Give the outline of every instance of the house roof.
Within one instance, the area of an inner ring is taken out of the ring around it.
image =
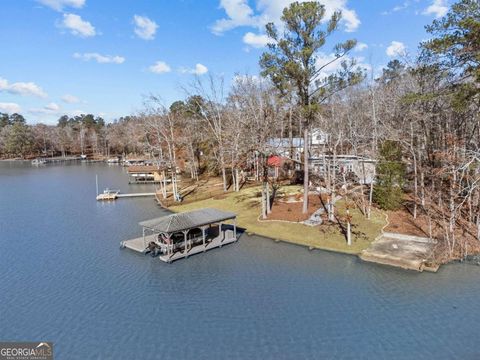
[[[353,155],[349,154],[335,155],[335,156],[328,154],[329,155],[325,155],[314,157],[309,157],[309,161],[312,162],[322,162],[325,160],[331,160],[335,158],[336,161],[339,162],[358,161],[359,162],[378,162],[374,159],[368,158],[364,156]]]
[[[236,214],[231,212],[224,211],[212,208],[205,208],[203,209],[175,214],[140,222],[139,225],[157,232],[172,233],[199,227],[201,226],[236,218]]]
[[[272,138],[267,141],[268,145],[274,148],[289,148],[290,146],[290,139],[288,138]],[[303,138],[292,138],[292,147],[296,148],[303,147]]]

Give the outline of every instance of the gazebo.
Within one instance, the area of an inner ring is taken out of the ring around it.
[[[209,250],[233,242],[237,241],[236,220],[236,214],[231,212],[210,208],[206,208],[198,210],[170,215],[140,222],[139,224],[142,228],[142,237],[121,242],[121,246],[140,252],[144,253],[149,251],[162,253],[159,257],[162,261],[171,262],[180,258],[185,258],[191,255]],[[232,224],[225,223],[232,222]]]

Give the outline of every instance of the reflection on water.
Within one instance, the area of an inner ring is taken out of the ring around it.
[[[479,358],[480,354],[478,335],[480,328],[480,266],[457,264],[442,267],[438,274],[419,274],[360,262],[356,257],[317,251],[243,235],[238,243],[170,264],[165,264],[154,258],[119,249],[119,241],[140,235],[137,222],[165,213],[150,199],[123,199],[110,203],[95,202],[95,174],[99,175],[100,187],[118,188],[124,192],[151,191],[153,187],[148,185],[128,185],[127,175],[121,167],[92,164],[38,167],[0,162],[0,341],[53,340],[58,359],[110,358],[114,359],[253,358],[267,359],[332,358],[445,358]]]

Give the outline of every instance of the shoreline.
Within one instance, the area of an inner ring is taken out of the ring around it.
[[[426,244],[417,237],[400,234],[392,241],[391,234],[384,231],[388,227],[389,223],[387,214],[377,209],[372,214],[372,218],[368,220],[357,210],[352,212],[353,240],[352,245],[348,246],[342,232],[337,224],[326,223],[313,227],[297,222],[276,220],[262,221],[258,219],[259,210],[255,198],[252,194],[257,190],[252,188],[235,193],[227,193],[221,198],[211,198],[182,203],[171,206],[167,210],[174,213],[195,210],[200,208],[213,207],[237,213],[237,225],[245,230],[247,234],[261,237],[276,242],[281,242],[304,247],[310,251],[318,250],[347,255],[354,255],[361,261],[421,272],[426,271],[436,272],[442,264],[432,263],[425,254],[434,244]],[[343,213],[342,203],[340,200],[337,204],[337,211]],[[419,249],[422,243],[425,251],[411,251],[412,248]]]
[[[305,247],[310,250],[315,249],[351,255],[358,255],[372,243],[381,233],[381,229],[386,226],[385,216],[381,211],[375,211],[371,220],[365,221],[360,211],[352,211],[354,220],[354,230],[352,246],[347,245],[345,237],[337,225],[326,224],[312,227],[298,222],[275,220],[259,221],[258,217],[260,212],[258,200],[255,195],[258,187],[253,187],[236,193],[230,192],[221,197],[197,200],[173,205],[166,209],[172,212],[181,212],[195,210],[200,208],[213,207],[237,213],[238,219],[237,225],[245,229],[246,234],[253,234],[267,238],[273,241],[280,241]],[[340,201],[338,207],[339,211],[345,211]]]

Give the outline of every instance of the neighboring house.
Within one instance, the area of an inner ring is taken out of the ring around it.
[[[267,159],[268,171],[268,176],[274,178],[274,179],[291,177],[292,173],[292,170],[296,168],[296,165],[301,166],[301,164],[289,158],[276,155],[272,155]]]
[[[376,160],[370,159],[365,157],[353,155],[336,155],[335,157],[332,155],[324,155],[322,156],[309,158],[310,169],[316,174],[320,176],[324,176],[327,169],[335,169],[337,175],[354,175],[357,181],[362,184],[369,184],[375,181],[375,174]]]
[[[276,154],[284,157],[288,157],[296,161],[301,161],[304,149],[304,141],[302,137],[294,137],[290,143],[290,138],[273,138],[268,140],[268,145],[271,151]],[[316,151],[328,144],[329,137],[328,134],[319,129],[313,129],[310,134],[309,139],[309,143],[310,153],[316,153],[319,151]]]
[[[311,131],[310,138],[310,146],[314,147],[316,146],[327,145],[329,141],[329,135],[321,130],[319,129],[314,129]]]
[[[296,138],[292,138],[292,143],[289,138],[273,138],[268,140],[268,146],[271,152],[282,157],[288,157],[300,162],[303,151],[303,139],[295,137]]]

